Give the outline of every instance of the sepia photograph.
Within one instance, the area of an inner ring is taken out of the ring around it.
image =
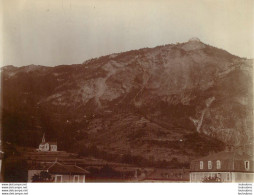
[[[0,11],[2,17],[0,31],[1,110],[0,169],[2,183],[175,183],[254,183],[254,171],[253,90],[254,26],[254,2],[250,0],[160,0],[156,1],[144,0],[1,0]]]

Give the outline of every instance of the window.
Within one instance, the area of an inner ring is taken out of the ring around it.
[[[244,164],[245,164],[245,168],[247,171],[248,169],[249,171],[250,165],[249,161],[245,161]]]
[[[58,183],[62,182],[62,175],[56,175],[55,178],[55,182],[59,182]]]
[[[208,169],[212,169],[212,161],[208,161]]]
[[[200,161],[200,169],[203,169],[203,161]]]
[[[77,183],[78,181],[79,183],[79,175],[74,175],[73,182]]]
[[[83,175],[83,183],[85,183],[85,175]]]
[[[221,169],[221,162],[222,161],[218,160],[216,162],[217,169]]]
[[[51,147],[51,151],[57,151],[57,147],[58,146],[54,145],[49,146]]]

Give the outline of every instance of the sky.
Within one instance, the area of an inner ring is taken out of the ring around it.
[[[1,4],[0,13],[1,18],[0,23],[1,32],[0,37],[0,66],[10,65],[21,66],[33,64],[51,66],[66,64],[75,64],[84,62],[86,60],[104,55],[142,48],[187,41],[193,37],[197,37],[204,43],[220,48],[224,49],[231,53],[241,57],[254,58],[254,0],[248,0],[132,0],[0,0]]]

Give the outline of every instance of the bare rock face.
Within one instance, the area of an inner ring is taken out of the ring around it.
[[[200,49],[204,49],[205,48],[205,44],[204,44],[199,40],[201,39],[195,38],[191,38],[182,48],[186,51],[191,51]]]
[[[191,38],[190,37],[189,42],[201,42],[199,38],[195,37]]]
[[[2,68],[3,104],[3,127],[5,140],[13,143],[20,144],[35,145],[41,136],[42,132],[59,140],[60,147],[67,148],[73,143],[95,144],[107,151],[112,151],[124,153],[131,150],[134,155],[141,155],[145,158],[166,159],[174,156],[184,160],[196,155],[203,155],[211,150],[223,150],[223,144],[240,145],[253,143],[252,122],[252,73],[252,65],[253,61],[240,58],[220,49],[206,45],[197,38],[192,38],[188,42],[148,48],[120,53],[89,60],[81,64],[51,67],[35,66],[19,67],[7,66]],[[33,143],[24,136],[28,134],[35,138]]]

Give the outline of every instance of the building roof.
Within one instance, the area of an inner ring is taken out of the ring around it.
[[[51,165],[51,166],[47,168],[47,170],[49,173],[58,174],[75,174],[79,175],[88,174],[89,172],[82,168],[76,165],[65,165],[58,162],[56,162]]]
[[[28,169],[31,170],[47,170],[48,167],[52,165],[52,163],[38,163],[34,164],[31,164]]]
[[[43,145],[47,143],[50,145],[57,145],[57,142],[41,142],[40,145],[43,144]]]
[[[234,160],[232,159],[237,160],[254,160],[254,157],[246,154],[247,153],[243,153],[241,154],[237,152],[231,151],[221,151],[223,152],[208,154],[210,155],[197,159],[198,160],[231,160],[229,159]]]
[[[89,174],[89,171],[86,170],[76,165],[67,165],[57,162],[53,162],[55,163],[45,163],[41,164],[41,163],[34,165],[33,165],[28,169],[31,170],[43,170],[47,171],[52,174],[59,174],[70,175],[68,174],[75,175],[80,175]]]
[[[57,142],[46,142],[49,143],[51,145],[57,145]]]

